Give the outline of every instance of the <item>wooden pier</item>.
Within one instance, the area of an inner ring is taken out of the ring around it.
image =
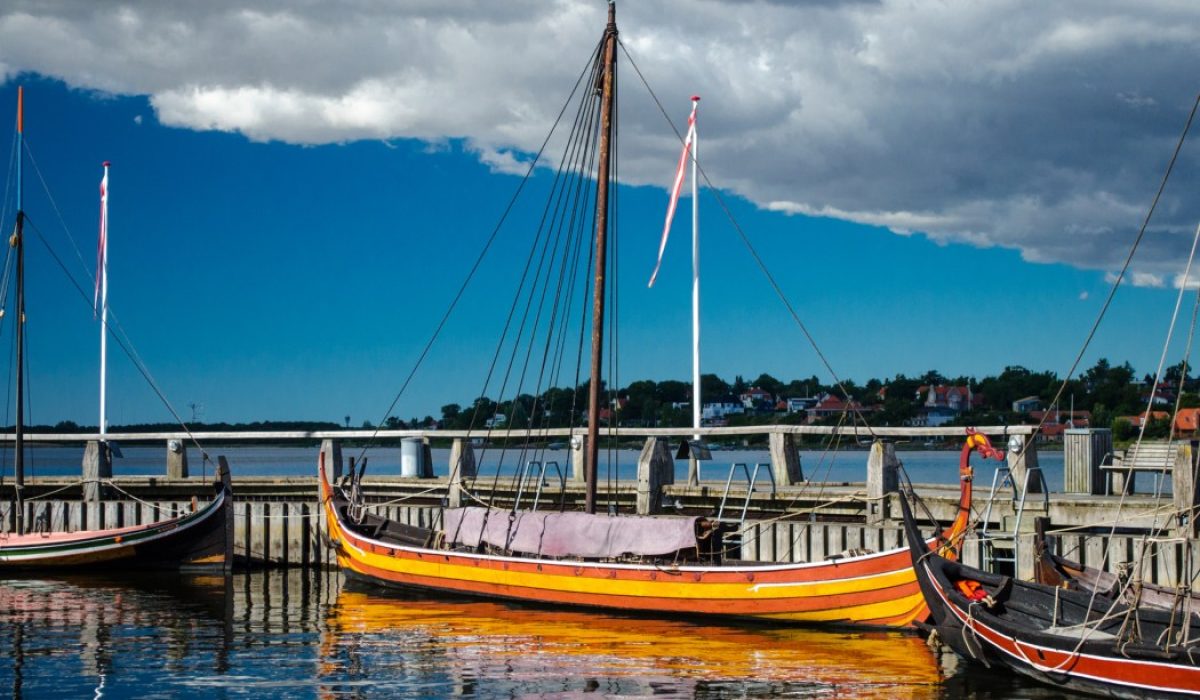
[[[880,550],[904,544],[899,521],[899,487],[895,447],[887,439],[913,436],[916,429],[877,429],[871,449],[863,452],[865,478],[863,482],[830,484],[803,481],[795,459],[794,435],[832,432],[832,428],[773,426],[750,429],[704,429],[710,435],[767,433],[774,487],[764,479],[754,488],[730,483],[723,516],[739,519],[744,508],[742,558],[763,561],[820,561],[863,550]],[[993,535],[986,544],[977,537],[968,541],[963,556],[969,564],[989,564],[1000,554],[1009,556],[1018,576],[1032,572],[1034,518],[1046,518],[1063,555],[1114,572],[1141,564],[1145,579],[1168,585],[1198,577],[1185,569],[1200,558],[1200,546],[1172,513],[1187,493],[1155,499],[1152,495],[1091,493],[1041,494],[1031,487],[1023,502],[1014,501],[1012,488],[991,499],[989,476],[980,475],[975,484],[975,508]],[[194,435],[205,445],[245,440],[312,443],[313,477],[254,477],[234,475],[235,555],[241,567],[325,567],[333,565],[324,538],[324,519],[318,502],[315,463],[322,449],[333,465],[341,463],[341,441],[369,438],[369,430],[331,433],[231,433]],[[82,464],[86,480],[70,477],[39,478],[25,487],[25,522],[44,532],[131,525],[169,518],[213,496],[211,484],[188,473],[186,459],[172,462],[172,476],[111,478],[102,465]],[[374,436],[387,444],[406,438],[454,440],[452,479],[367,475],[363,483],[366,503],[383,514],[417,526],[437,525],[442,508],[470,497],[509,508],[519,496],[527,507],[532,495],[511,479],[475,479],[471,433],[388,431]],[[622,512],[674,512],[715,515],[727,488],[725,480],[674,484],[673,457],[665,448],[672,437],[676,446],[684,430],[637,431],[621,436],[645,439],[635,480],[622,481],[604,498]],[[1011,440],[1008,466],[1017,484],[1033,483],[1028,470],[1037,468],[1037,451],[1023,446],[1029,429],[984,427],[996,444]],[[564,484],[548,479],[540,492],[542,506],[574,508],[583,503],[584,487],[573,467]],[[957,507],[957,486],[919,484],[915,487],[939,522],[950,522]],[[169,457],[176,434],[110,436],[127,444],[142,441],[162,442]],[[1194,465],[1194,447],[1186,443],[1171,448],[1180,468]],[[33,435],[30,441],[94,442],[97,436]],[[962,428],[923,429],[918,437],[961,435]],[[16,513],[4,506],[0,532],[12,531]],[[1071,485],[1071,470],[1100,470],[1068,460],[1066,484]],[[0,487],[0,500],[12,503],[11,482]],[[547,431],[546,439],[573,438],[569,431]],[[87,449],[85,463],[101,450]]]

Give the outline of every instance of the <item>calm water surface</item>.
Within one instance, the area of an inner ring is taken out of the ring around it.
[[[205,446],[210,455],[227,455],[234,476],[315,476],[318,449],[313,447],[247,446]],[[802,468],[806,478],[816,481],[859,482],[865,481],[867,450],[842,450],[838,451],[804,450],[800,452]],[[958,450],[900,450],[898,454],[912,480],[917,483],[957,484]],[[556,462],[564,472],[569,466],[568,450],[538,450],[526,452],[513,448],[506,450],[490,447],[479,451],[479,477],[484,478],[500,473],[511,476],[519,465],[531,460],[548,463]],[[83,446],[44,446],[27,449],[26,474],[50,476],[79,475]],[[163,475],[166,461],[164,446],[124,446],[123,457],[113,461],[114,475]],[[713,459],[702,464],[701,476],[706,480],[725,482],[731,463],[770,463],[766,451],[746,450],[722,450],[712,452]],[[601,451],[600,478],[636,479],[637,450]],[[367,451],[370,473],[380,475],[400,475],[400,451],[399,447],[379,447]],[[1039,460],[1051,491],[1061,490],[1063,478],[1063,452],[1059,451],[1039,451]],[[199,451],[193,446],[188,451],[190,472],[194,476],[213,473],[211,465],[204,465]],[[976,459],[977,481],[990,486],[994,468],[999,462]],[[448,470],[449,449],[433,449],[434,474],[445,476]],[[12,454],[0,450],[0,473],[11,474]],[[687,460],[676,460],[676,481],[686,479]],[[344,447],[343,456],[359,458],[362,453],[356,448]],[[547,471],[552,478],[555,473],[552,467]]]
[[[933,651],[918,637],[889,633],[832,632],[751,626],[729,626],[524,608],[462,600],[425,598],[346,583],[338,573],[293,570],[239,574],[229,577],[28,578],[0,580],[0,694],[20,698],[68,697],[117,698],[216,697],[409,697],[560,698],[639,697],[1034,698],[1061,697],[1018,678],[959,663],[953,656]]]

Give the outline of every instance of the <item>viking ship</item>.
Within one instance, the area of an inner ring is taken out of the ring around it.
[[[1200,660],[1194,653],[1200,634],[1200,624],[1193,615],[1180,615],[1147,605],[1132,606],[1096,593],[1016,580],[1008,576],[986,572],[940,556],[936,551],[910,545],[911,561],[933,620],[927,627],[961,656],[995,667],[1005,667],[1059,688],[1132,698],[1200,697]],[[900,499],[907,536],[919,535],[916,520],[906,499]]]
[[[447,510],[442,529],[420,528],[374,515],[354,503],[352,476],[333,484],[322,453],[318,470],[329,540],[335,550],[339,567],[350,577],[378,585],[505,600],[633,612],[725,618],[744,618],[795,623],[901,627],[926,619],[928,612],[915,579],[907,548],[833,558],[826,561],[781,564],[731,560],[723,557],[720,526],[702,517],[611,516],[580,513],[521,512],[510,521],[508,512],[495,513],[485,522],[486,510],[476,507]],[[917,536],[918,547],[953,555],[968,525],[972,488],[971,453],[1000,458],[983,434],[970,434],[960,454],[960,497],[957,517],[936,539]]]
[[[330,483],[340,465],[326,464],[324,453],[318,466],[328,536],[340,567],[351,576],[377,584],[514,601],[645,613],[889,627],[907,626],[927,614],[905,547],[879,552],[848,552],[822,560],[799,563],[744,561],[726,539],[732,526],[717,519],[697,516],[602,514],[595,513],[602,376],[608,198],[611,173],[617,31],[614,6],[610,2],[608,23],[594,53],[587,84],[598,113],[576,117],[586,132],[598,134],[598,147],[579,148],[580,152],[598,154],[595,175],[595,247],[592,270],[591,377],[589,385],[585,472],[585,512],[502,509],[489,504],[443,509],[439,527],[416,527],[377,515],[362,502],[361,470]],[[960,458],[960,491],[957,517],[938,539],[919,538],[919,547],[937,547],[949,555],[967,527],[972,491],[970,456],[975,451],[998,458],[985,436],[971,431]]]
[[[1145,605],[1167,610],[1183,610],[1185,602],[1187,612],[1192,615],[1200,616],[1200,593],[1193,591],[1180,591],[1180,589],[1105,571],[1076,562],[1053,552],[1044,532],[1038,532],[1035,540],[1036,550],[1034,580],[1038,583],[1099,594],[1111,598],[1119,598],[1131,605]]]

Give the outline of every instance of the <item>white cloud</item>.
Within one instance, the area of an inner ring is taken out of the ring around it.
[[[1122,263],[1182,125],[1195,89],[1186,67],[1200,60],[1200,4],[1172,2],[985,0],[969,4],[906,0],[790,3],[672,0],[651,6],[630,2],[618,6],[621,38],[679,126],[694,92],[700,93],[701,162],[717,184],[776,211],[852,220],[949,242],[1017,248],[1027,260],[1112,270]],[[10,0],[0,11],[0,79],[30,70],[103,93],[148,95],[159,123],[182,128],[239,132],[254,140],[311,144],[415,137],[435,149],[460,138],[497,172],[516,172],[539,145],[602,30],[604,3],[584,0],[439,0],[296,4],[277,0],[126,4]],[[1132,283],[1156,286],[1178,274],[1200,209],[1187,194],[1197,188],[1198,158],[1187,149],[1144,242]],[[666,185],[679,146],[630,70],[623,70],[621,175],[630,183]]]
[[[1090,296],[1088,291],[1084,290],[1085,291],[1081,291],[1078,297],[1079,301],[1086,301],[1089,297]]]
[[[520,159],[516,153],[510,150],[500,150],[488,147],[473,148],[478,154],[481,161],[488,166],[492,172],[514,175],[525,175],[529,170],[532,159],[524,160]]]
[[[1181,273],[1175,276],[1172,281],[1173,288],[1177,289],[1181,288],[1194,289],[1200,289],[1200,274],[1193,270],[1185,279],[1185,275]]]
[[[1162,275],[1147,272],[1129,271],[1122,282],[1136,287],[1159,288],[1165,287],[1165,281]],[[1105,274],[1105,281],[1111,284],[1117,281],[1117,274],[1110,272]]]

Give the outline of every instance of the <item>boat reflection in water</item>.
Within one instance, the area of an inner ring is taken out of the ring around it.
[[[937,697],[941,680],[936,657],[919,637],[891,632],[844,632],[700,624],[684,621],[514,607],[504,604],[414,597],[403,593],[391,594],[349,583],[330,612],[327,635],[323,642],[324,676],[330,696],[353,692],[353,684],[339,685],[336,678],[370,678],[373,690],[399,692],[424,687],[433,695],[483,694],[551,696],[595,691],[600,695],[714,696],[735,695],[833,695],[867,698]]]
[[[846,632],[703,624],[684,621],[526,608],[468,600],[439,599],[347,586],[335,571],[262,571],[225,577],[135,576],[0,579],[0,697],[248,697],[481,697],[648,696],[720,698],[731,697],[948,698],[1055,697],[1030,682],[965,664],[956,671],[915,636],[888,632]]]
[[[187,671],[201,657],[212,673],[223,673],[227,666],[228,654],[214,652],[227,648],[228,630],[225,621],[230,618],[229,577],[146,573],[116,578],[74,575],[52,578],[17,578],[0,580],[0,666],[0,692],[15,698],[60,695],[65,697],[102,696],[115,690],[111,682],[120,677],[124,695],[134,694],[143,670],[174,674]]]

